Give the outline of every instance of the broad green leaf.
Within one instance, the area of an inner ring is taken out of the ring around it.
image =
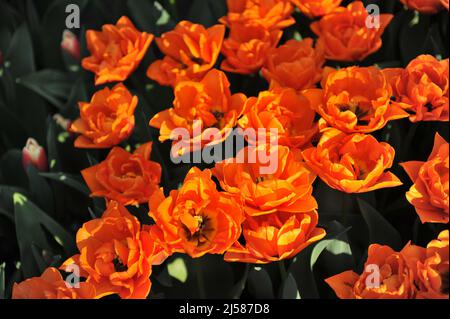
[[[311,254],[314,246],[309,246],[299,253],[294,259],[288,270],[288,273],[291,274],[296,281],[300,296],[301,299],[315,299],[319,298],[319,294],[315,280],[314,275],[310,267]]]
[[[331,231],[326,238],[313,245],[309,246],[298,254],[294,259],[287,272],[291,274],[296,281],[300,296],[303,299],[316,299],[320,297],[318,285],[320,284],[316,282],[314,272],[314,267],[318,260],[320,255],[328,248],[336,251],[336,244],[335,240],[346,233],[350,229],[339,229],[337,233],[333,231],[333,227],[329,227]]]
[[[66,230],[39,208],[26,197],[18,192],[13,195],[15,211],[15,224],[17,237],[17,241],[19,246],[23,274],[27,278],[39,275],[39,266],[33,254],[33,245],[51,253],[57,245],[63,250],[67,256],[71,255],[75,250],[74,236],[70,235]],[[50,234],[51,238],[47,235]]]
[[[188,277],[188,271],[185,263],[183,259],[181,258],[177,258],[172,261],[172,262],[168,263],[167,268],[168,274],[172,277],[183,283],[185,283]]]
[[[282,284],[281,289],[281,294],[280,294],[282,299],[300,299],[300,294],[297,287],[297,284],[294,278],[290,272]]]
[[[47,69],[45,70],[41,70],[37,72],[26,75],[18,79],[18,83],[28,88],[38,94],[59,109],[63,109],[65,102],[62,100],[66,100],[70,93],[71,92],[72,84],[71,80],[66,73],[56,70]]]
[[[16,149],[11,149],[5,153],[1,159],[0,164],[0,168],[2,173],[2,177],[5,184],[20,187],[26,189],[28,188],[28,179],[25,171],[22,164],[22,152]]]
[[[234,286],[231,292],[230,298],[235,299],[240,299],[241,295],[245,288],[247,280],[248,280],[248,276],[250,268],[250,266],[249,264],[245,264],[245,269],[243,274],[236,284]]]
[[[54,210],[54,200],[52,190],[49,185],[47,181],[44,177],[40,176],[38,170],[34,166],[30,165],[27,169],[27,173],[29,181],[29,188],[31,196],[40,207],[50,214],[53,214]]]
[[[388,245],[394,249],[400,250],[402,247],[402,240],[397,230],[374,208],[366,202],[358,198],[358,204],[360,208],[362,214],[365,220],[369,230],[369,238],[370,244],[376,243],[383,245]]]
[[[4,106],[0,104],[0,123],[1,131],[0,135],[3,135],[3,138],[7,140],[9,148],[18,148],[23,146],[26,142],[28,136],[27,131],[24,127],[22,123],[17,116]]]
[[[251,296],[257,299],[274,299],[274,292],[272,283],[271,279],[269,275],[265,269],[261,267],[253,267],[250,271],[248,277],[247,283],[247,287]]]
[[[26,23],[22,23],[22,24],[14,33],[8,50],[5,56],[5,63],[7,63],[9,70],[14,78],[17,78],[35,71],[34,52],[30,34]]]
[[[90,192],[86,185],[78,178],[70,174],[64,173],[58,172],[60,173],[42,173],[41,171],[40,175],[47,178],[60,182],[78,191],[83,194],[88,195],[90,194]]]

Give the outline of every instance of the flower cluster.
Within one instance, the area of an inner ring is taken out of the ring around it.
[[[191,168],[178,189],[170,190],[161,185],[162,165],[151,160],[152,142],[146,141],[132,152],[119,145],[132,135],[135,124],[134,112],[140,101],[123,84],[140,64],[153,39],[153,35],[138,30],[127,17],[120,18],[116,25],[104,25],[101,31],[89,30],[85,36],[91,56],[82,60],[83,68],[95,73],[95,85],[120,82],[95,93],[90,102],[79,102],[80,117],[68,129],[78,135],[74,146],[78,148],[111,149],[104,161],[80,171],[93,196],[106,199],[107,208],[101,217],[88,221],[77,231],[76,240],[79,253],[66,260],[59,269],[64,271],[78,267],[83,281],[78,288],[68,287],[57,269],[49,267],[42,276],[27,280],[14,287],[13,298],[99,298],[114,294],[124,298],[145,298],[150,294],[152,266],[160,264],[173,253],[184,253],[196,259],[210,253],[223,255],[225,261],[263,264],[292,258],[310,245],[324,238],[327,231],[319,224],[320,204],[313,195],[313,184],[317,177],[332,188],[345,193],[361,193],[402,185],[400,179],[389,170],[394,166],[395,149],[386,142],[378,141],[374,134],[387,126],[390,121],[408,118],[412,121],[449,121],[449,95],[448,59],[439,61],[433,56],[423,55],[416,58],[405,69],[381,69],[376,66],[352,66],[336,69],[324,65],[327,60],[353,62],[361,61],[382,48],[382,34],[394,16],[381,13],[379,25],[369,28],[366,23],[368,14],[362,2],[354,1],[345,7],[337,0],[227,0],[228,13],[215,25],[208,28],[188,21],[180,21],[174,29],[154,39],[163,56],[149,65],[146,76],[159,84],[173,88],[173,105],[151,117],[149,125],[158,129],[160,142],[184,143],[175,157],[225,141],[231,128],[264,130],[267,138],[263,144],[247,136],[247,145],[232,158],[227,158],[208,169]],[[400,253],[381,245],[369,246],[367,265],[378,265],[381,278],[378,287],[367,286],[367,272],[359,275],[350,270],[326,280],[340,298],[449,298],[443,279],[448,272],[448,230],[424,248],[408,244]],[[438,135],[428,162],[408,162],[402,164],[414,183],[406,196],[423,222],[447,223],[449,211],[449,145]],[[268,88],[251,97],[233,92],[226,72],[255,76],[259,71],[268,83]],[[288,40],[279,45],[284,29],[295,24],[293,16],[296,7],[308,18],[317,18],[310,26],[317,39]],[[440,1],[401,1],[409,6],[430,14],[444,7]],[[153,225],[142,224],[125,206],[147,205]],[[276,167],[269,173],[260,154],[275,158]],[[176,131],[181,128],[189,133],[189,139],[180,141]],[[277,134],[275,145],[269,133],[275,130]]]
[[[436,240],[432,240],[425,248],[409,244],[404,247],[400,252],[395,252],[391,247],[374,244],[370,246],[364,272],[360,275],[350,270],[325,279],[339,298],[346,299],[449,299],[448,284],[449,260],[449,230],[441,232]]]

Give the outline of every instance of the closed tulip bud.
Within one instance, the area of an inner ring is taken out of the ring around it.
[[[80,60],[80,46],[79,41],[75,34],[69,30],[65,29],[63,32],[62,40],[61,45],[62,50],[69,54],[70,56],[76,60]]]
[[[30,165],[33,165],[37,170],[42,171],[48,171],[48,166],[47,157],[44,148],[40,146],[36,140],[32,138],[29,138],[25,146],[22,151],[22,162],[25,169]]]

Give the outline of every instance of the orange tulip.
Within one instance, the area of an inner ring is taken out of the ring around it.
[[[80,267],[80,275],[87,278],[87,282],[95,286],[98,296],[102,297],[113,294],[117,294],[124,299],[145,299],[149,293],[151,287],[150,276],[155,252],[159,252],[155,242],[147,231],[142,230],[139,221],[122,206],[116,202],[111,201],[108,205],[107,209],[102,217],[85,223],[77,233],[77,244],[80,254],[69,259],[61,266],[63,270],[74,264]]]
[[[161,60],[158,60],[151,64],[147,71],[147,76],[162,85],[175,86],[177,82],[188,80],[199,80],[212,68],[216,62],[221,49],[225,31],[224,25],[216,25],[206,29],[201,24],[194,24],[188,21],[181,21],[174,30],[164,33],[161,37],[156,39],[157,44],[160,49],[166,56]]]
[[[309,38],[300,41],[290,40],[277,48],[269,49],[264,67],[262,70],[262,74],[270,83],[271,88],[278,87],[289,87],[298,90],[300,90],[314,87],[316,83],[320,81],[322,77],[322,67],[325,62],[324,53],[324,47],[320,44],[313,49],[313,40]]]
[[[98,85],[110,82],[114,82],[125,81],[138,66],[145,55],[153,39],[153,35],[143,32],[139,32],[128,18],[124,16],[117,21],[116,25],[107,24],[103,26],[101,32],[92,30],[88,30],[86,34],[87,46],[92,55],[82,60],[82,67],[95,73],[95,84]]]
[[[289,0],[227,0],[228,15],[218,20],[228,26],[237,21],[243,22],[252,21],[258,21],[264,28],[269,30],[276,29],[282,29],[295,24],[295,20],[291,16],[293,8]]]
[[[113,89],[105,88],[95,93],[90,103],[79,102],[80,114],[80,118],[74,121],[69,128],[70,132],[82,134],[75,140],[75,147],[80,148],[109,148],[118,144],[130,136],[134,128],[135,123],[134,112],[138,102],[138,98],[132,95],[123,84],[117,84]]]
[[[81,173],[92,193],[91,196],[96,197],[104,197],[110,200],[114,200],[123,205],[136,205],[148,202],[150,195],[154,192],[158,190],[161,176],[161,166],[157,163],[149,160],[153,143],[146,143],[138,148],[133,155],[129,153],[120,147],[116,147],[112,149],[106,159],[101,163],[83,170]]]
[[[439,235],[437,239],[430,242],[427,246],[427,258],[424,263],[418,265],[418,278],[420,281],[418,296],[418,298],[433,299],[448,299],[449,297],[448,283],[449,273],[449,230],[444,230]]]
[[[401,164],[411,179],[414,183],[410,189],[406,194],[408,200],[415,208],[418,215],[423,223],[427,222],[436,223],[449,223],[449,144],[438,134],[436,134],[433,149],[427,162],[415,161],[407,162]]]
[[[67,286],[59,271],[55,268],[50,267],[46,269],[41,276],[28,279],[20,283],[14,283],[12,294],[12,299],[96,299],[96,293],[95,288],[92,284],[85,282],[79,283],[79,287],[73,287]]]
[[[343,0],[291,0],[294,5],[296,5],[301,12],[310,18],[320,17],[329,14],[335,10],[340,4]]]
[[[445,6],[448,10],[448,0],[446,0],[446,5],[444,0],[400,0],[401,2],[409,8],[415,10],[419,11],[420,13],[427,14],[434,14],[438,12],[444,8]]]
[[[260,92],[258,97],[252,97],[247,100],[245,107],[246,111],[238,123],[242,129],[252,129],[256,130],[263,129],[268,132],[272,129],[277,130],[278,144],[293,147],[303,147],[309,143],[313,137],[318,131],[318,127],[315,121],[315,112],[310,105],[308,100],[292,89],[280,89],[282,90],[266,91]]]
[[[177,155],[182,155],[189,150],[197,150],[197,145],[202,147],[207,144],[218,143],[225,139],[227,132],[236,125],[238,119],[242,114],[246,97],[242,94],[231,94],[229,89],[230,85],[225,74],[215,69],[208,72],[202,81],[198,82],[188,81],[178,83],[174,90],[175,97],[172,108],[163,111],[154,116],[150,121],[150,125],[161,130],[159,140],[162,142],[171,139],[179,139],[174,134],[174,129],[181,128],[187,129],[190,133],[190,139],[187,141],[181,141],[182,144]],[[209,128],[216,128],[219,132],[211,136]],[[199,125],[201,130],[200,134],[196,134]]]
[[[449,8],[449,0],[440,0],[442,5],[445,9],[447,9],[448,12]]]
[[[255,217],[248,217],[243,225],[243,233],[246,244],[244,246],[238,242],[231,248],[227,252],[224,257],[227,262],[241,262],[262,264],[292,258],[309,245],[321,239],[326,235],[325,230],[317,227],[318,215],[315,211],[300,213],[293,213],[279,212],[267,215]]]
[[[270,49],[275,48],[282,36],[282,30],[276,29],[271,31],[262,26],[260,22],[256,20],[244,21],[236,21],[230,24],[230,32],[229,36],[224,42],[222,49],[222,53],[226,58],[221,65],[221,69],[225,71],[242,74],[251,74],[257,72],[263,65]]]
[[[365,264],[364,272],[360,275],[350,270],[331,277],[325,280],[329,286],[333,289],[337,296],[342,299],[414,299],[417,291],[414,282],[414,271],[408,266],[409,258],[419,258],[422,247],[411,247],[408,245],[400,252],[396,252],[389,247],[373,244],[368,248],[368,258]],[[414,253],[418,256],[414,257]]]
[[[293,213],[305,213],[317,210],[317,203],[312,194],[312,187],[315,177],[288,147],[282,146],[267,146],[263,144],[256,147],[247,147],[238,152],[235,158],[226,160],[217,164],[213,170],[214,174],[220,182],[221,187],[227,192],[242,198],[245,205],[244,209],[248,216],[255,216],[271,214],[279,211]]]
[[[437,239],[430,242],[425,249],[420,250],[417,247],[415,250],[420,252],[420,255],[416,253],[414,258],[410,258],[409,264],[415,273],[415,280],[418,291],[416,297],[418,299],[449,299],[448,286],[449,260],[449,230],[444,230],[439,235]]]
[[[393,93],[395,100],[394,102],[411,114],[409,119],[413,122],[424,121],[449,121],[449,59],[439,61],[434,57],[430,55],[421,55],[411,61],[405,69],[396,68],[383,70],[393,89]]]
[[[326,77],[322,80],[322,89],[308,89],[302,93],[309,99],[312,106],[323,118],[319,122],[320,129],[325,129],[328,125],[347,133],[369,133],[380,129],[384,127],[388,121],[406,117],[410,115],[399,106],[391,103],[390,99],[392,94],[392,90],[383,73],[375,67],[350,67],[334,71],[330,71]]]
[[[335,129],[330,128],[324,132],[317,146],[304,150],[302,154],[307,165],[327,184],[331,187],[340,191],[350,193],[360,193],[367,192],[382,188],[399,186],[403,183],[393,174],[385,171],[392,166],[395,154],[395,150],[388,144],[383,142],[378,142],[372,135],[357,134],[347,135]]]
[[[243,220],[242,208],[236,198],[225,193],[217,191],[215,183],[211,179],[211,174],[209,170],[201,171],[194,166],[188,173],[180,189],[171,191],[169,196],[165,198],[162,190],[154,194],[149,201],[150,215],[154,220],[161,231],[165,244],[174,252],[188,253],[192,258],[197,258],[207,254],[222,254],[238,239],[241,233],[241,224]]]
[[[361,61],[371,54],[379,50],[382,45],[382,41],[381,37],[385,29],[394,16],[390,14],[379,14],[379,25],[367,26],[366,22],[370,20],[369,15],[361,1],[353,1],[346,7],[340,7],[336,9],[331,13],[321,18],[321,20],[312,23],[310,27],[315,34],[319,37],[318,42],[322,42],[325,48],[325,56],[327,59],[341,61]]]

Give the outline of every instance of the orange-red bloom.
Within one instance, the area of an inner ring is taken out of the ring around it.
[[[405,250],[410,250],[409,245],[404,248],[402,252],[396,252],[388,246],[383,246],[376,244],[372,244],[368,250],[368,258],[365,264],[364,272],[360,275],[350,270],[331,277],[325,280],[335,292],[337,296],[342,299],[415,299],[416,289],[414,282],[414,271],[408,265],[409,258],[421,258],[418,256],[413,257],[414,249],[405,254]]]
[[[236,21],[242,22],[253,21],[258,21],[264,28],[269,30],[276,29],[282,29],[294,24],[295,20],[291,16],[293,8],[289,0],[227,0],[228,12],[227,16],[223,17],[219,21],[229,26]]]
[[[418,298],[431,299],[448,299],[449,297],[448,287],[449,269],[449,230],[444,230],[439,235],[437,239],[432,241],[427,245],[426,258],[423,262],[418,264],[417,269],[417,280],[419,283],[419,287]]]
[[[107,24],[103,26],[101,32],[92,30],[88,30],[86,34],[87,44],[88,48],[92,55],[83,59],[82,64],[84,69],[94,72],[96,76],[95,81],[96,85],[103,84],[109,82],[117,82],[126,80],[129,76],[138,66],[148,49],[153,39],[153,35],[143,32],[139,32],[128,18],[124,16],[117,21],[116,25]]]
[[[161,38],[157,38],[156,41],[158,46],[165,56],[162,60],[158,60],[151,64],[147,71],[147,76],[162,85],[175,86],[179,81],[188,80],[200,80],[215,64],[221,49],[225,31],[224,25],[216,25],[207,29],[199,24],[194,24],[188,21],[181,21],[172,31],[162,34]]]
[[[319,240],[325,236],[325,231],[317,226],[318,221],[317,204],[312,194],[312,184],[315,177],[297,158],[288,147],[260,145],[256,147],[248,147],[240,151],[235,158],[218,163],[214,169],[214,174],[219,180],[222,188],[226,191],[242,198],[247,217],[242,227],[245,244],[237,242],[225,253],[225,260],[231,262],[268,263],[293,257],[310,244]],[[261,159],[263,154],[271,157],[270,161]],[[274,172],[266,171],[266,169],[275,168]]]
[[[290,40],[277,48],[270,49],[267,54],[266,61],[262,70],[262,74],[270,83],[271,88],[278,87],[288,87],[299,90],[315,87],[313,86],[322,79],[322,67],[325,62],[323,45],[319,44],[314,48],[312,39],[308,38],[301,41],[294,40]]]
[[[378,142],[372,135],[358,134],[347,135],[336,129],[330,128],[324,132],[317,146],[308,149],[302,152],[305,161],[310,168],[326,183],[331,187],[344,192],[351,193],[362,193],[382,188],[400,186],[402,183],[393,173],[384,171],[392,167],[395,154],[395,150],[388,144],[383,142]]]
[[[449,9],[448,8],[448,0],[399,0],[410,9],[416,10],[424,14],[434,14],[445,8]]]
[[[335,292],[338,297],[344,299],[448,299],[449,246],[449,233],[447,229],[440,233],[437,239],[430,242],[426,248],[408,244],[399,252],[395,252],[389,247],[376,244],[370,246],[368,252],[368,258],[365,264],[364,271],[361,276],[350,270],[331,277],[325,280]]]
[[[263,65],[270,49],[276,47],[282,35],[282,31],[278,29],[270,30],[266,29],[258,20],[251,20],[249,21],[236,21],[229,25],[230,31],[229,37],[223,42],[222,53],[226,58],[221,65],[221,69],[225,71],[242,74],[251,74],[257,72]]]
[[[270,130],[276,130],[279,145],[285,145],[291,147],[303,147],[309,143],[313,137],[318,131],[318,124],[314,121],[316,113],[310,105],[307,99],[292,89],[279,89],[281,90],[266,91],[260,92],[258,97],[252,97],[247,100],[245,107],[245,113],[238,122],[239,126],[243,129],[252,129],[256,131],[263,128],[270,136]],[[251,139],[248,140],[252,143]]]
[[[256,147],[246,147],[237,154],[236,158],[228,159],[216,164],[213,172],[220,182],[221,187],[227,192],[241,197],[244,201],[246,214],[250,216],[266,215],[279,211],[293,213],[305,213],[317,210],[317,203],[312,194],[312,187],[315,177],[288,147],[282,146],[268,146],[262,144]]]
[[[308,89],[302,93],[310,100],[312,106],[322,117],[319,123],[321,130],[327,126],[331,126],[347,133],[369,133],[380,129],[384,127],[388,121],[407,117],[408,113],[403,110],[400,106],[391,103],[390,99],[392,94],[392,89],[382,72],[377,67],[351,67],[329,72],[322,82],[322,89]]]
[[[92,193],[91,196],[96,197],[104,197],[108,199],[116,201],[123,205],[136,205],[148,202],[150,195],[159,189],[159,184],[161,176],[161,168],[160,164],[149,160],[152,147],[151,142],[141,146],[132,154],[119,147],[113,148],[105,160],[101,163],[83,170],[81,173]]]
[[[340,4],[343,0],[291,0],[292,3],[297,6],[302,13],[311,18],[320,17],[329,14],[335,10]]]
[[[243,225],[243,233],[246,244],[244,246],[238,242],[231,248],[227,252],[224,257],[227,262],[240,262],[264,264],[285,259],[292,258],[309,245],[321,239],[326,235],[325,230],[321,228],[317,228],[318,216],[316,211],[300,213],[293,213],[279,212],[267,215],[255,217],[248,217]]]
[[[207,254],[222,254],[238,239],[241,233],[241,224],[243,220],[243,214],[241,206],[237,198],[226,193],[217,191],[215,183],[211,179],[211,174],[209,170],[201,171],[194,166],[188,173],[180,189],[171,191],[169,196],[165,198],[162,190],[154,194],[149,201],[150,215],[162,232],[164,241],[172,252],[180,252],[189,254],[192,258],[197,258]]]
[[[116,202],[111,201],[102,217],[85,223],[77,233],[77,244],[80,254],[74,256],[65,262],[61,267],[64,271],[69,265],[75,264],[79,266],[81,270],[80,275],[87,278],[87,282],[95,286],[98,296],[101,297],[117,293],[121,298],[145,299],[150,291],[151,283],[149,278],[152,270],[152,263],[158,263],[162,260],[154,260],[155,253],[160,253],[157,245],[148,232],[142,229],[139,221],[122,206]]]
[[[381,48],[382,42],[381,36],[393,17],[391,14],[379,14],[379,25],[375,24],[371,26],[366,25],[367,21],[371,21],[369,15],[361,1],[353,1],[346,7],[340,7],[336,9],[331,13],[321,18],[321,20],[311,24],[312,31],[319,37],[318,42],[322,42],[325,47],[325,57],[330,60],[345,61],[351,62],[364,60],[367,56],[377,51]]]
[[[449,262],[449,230],[444,230],[439,235],[437,239],[432,241],[428,244],[426,249],[416,246],[409,249],[413,252],[411,253],[408,249],[409,264],[415,275],[415,280],[418,291],[416,297],[418,299],[449,299],[448,286]]]
[[[436,134],[433,150],[426,162],[416,161],[407,162],[401,164],[408,174],[411,179],[414,183],[410,189],[406,194],[408,200],[415,208],[422,222],[445,223],[449,223],[449,144],[438,134]]]
[[[189,150],[196,150],[197,145],[202,147],[207,144],[212,143],[217,143],[226,138],[227,129],[233,128],[236,124],[243,111],[246,98],[244,94],[236,94],[232,95],[230,91],[230,85],[225,74],[218,70],[213,69],[207,73],[203,80],[199,82],[187,81],[178,83],[174,90],[175,97],[172,108],[163,111],[154,116],[150,121],[150,125],[161,130],[159,140],[163,142],[170,139],[177,140],[181,137],[172,132],[178,128],[187,129],[190,134],[187,138],[180,141],[180,147],[177,155],[182,155]],[[212,132],[211,128],[215,129],[215,134],[209,134]]]
[[[449,121],[449,59],[438,61],[434,56],[428,55],[420,55],[409,63],[405,69],[396,68],[383,70],[393,89],[393,94],[396,101],[394,102],[411,114],[409,119],[413,122],[424,121]]]
[[[40,277],[34,277],[26,280],[18,284],[14,283],[12,294],[12,299],[96,299],[96,292],[94,286],[86,282],[79,283],[79,287],[73,287],[67,286],[59,271],[55,268],[50,267],[46,269]]]
[[[92,98],[90,103],[79,102],[80,114],[80,118],[74,121],[70,128],[70,132],[82,134],[75,140],[75,147],[82,148],[109,148],[118,144],[129,137],[134,129],[135,121],[134,112],[138,102],[138,98],[132,95],[123,84],[117,84],[113,89],[105,88],[95,93]]]

